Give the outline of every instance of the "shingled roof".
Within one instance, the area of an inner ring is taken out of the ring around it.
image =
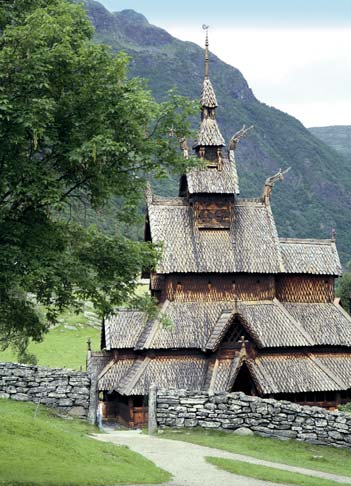
[[[303,304],[298,303],[282,303],[275,299],[273,301],[229,302],[165,302],[162,311],[171,321],[171,326],[164,327],[158,320],[148,321],[146,316],[139,312],[121,311],[114,317],[105,321],[105,336],[113,334],[113,340],[106,338],[106,350],[130,348],[137,350],[150,349],[186,349],[193,348],[212,351],[217,349],[234,318],[238,317],[241,325],[258,348],[306,347],[330,345],[351,347],[351,318],[339,305],[328,303]]]
[[[334,240],[319,240],[297,239],[280,238],[280,247],[285,268],[287,273],[300,273],[317,274],[340,275],[342,272],[341,265]]]
[[[240,356],[237,356],[233,359],[217,359],[213,362],[212,362],[208,368],[207,373],[205,385],[205,389],[212,393],[216,393],[225,391],[230,390],[233,386],[236,377],[240,369],[241,361]]]
[[[152,243],[162,243],[163,247],[162,256],[157,268],[157,273],[192,272],[213,272],[220,273],[237,272],[260,273],[299,273],[340,275],[342,267],[333,240],[297,240],[279,240],[270,205],[263,201],[255,199],[249,200],[237,199],[234,204],[232,223],[229,230],[209,230],[199,229],[195,223],[193,209],[185,198],[175,198],[174,204],[171,199],[154,198],[147,203]],[[314,251],[319,256],[315,258]],[[192,182],[197,183],[194,178]]]
[[[223,273],[232,272],[277,273],[283,270],[278,240],[274,223],[271,213],[265,204],[259,201],[237,201],[234,206],[234,216],[231,224],[230,231],[205,230],[197,228],[194,221],[193,209],[185,202],[184,206],[172,205],[169,199],[166,206],[159,200],[148,205],[151,235],[153,243],[163,243],[162,256],[157,269],[157,273],[190,272],[218,272]]]
[[[284,307],[293,319],[301,323],[306,333],[308,333],[312,342],[321,345],[351,346],[351,316],[345,312],[341,306],[333,303],[283,303]]]
[[[223,137],[221,133],[216,120],[212,118],[207,117],[202,120],[200,126],[196,139],[193,145],[194,148],[200,146],[224,146],[225,142]]]
[[[214,89],[211,82],[209,78],[205,78],[203,82],[201,101],[201,105],[204,107],[212,108],[216,108],[218,106],[216,97]]]
[[[241,367],[245,363],[260,393],[265,394],[293,393],[346,390],[351,387],[351,363],[350,356],[345,353],[318,353],[300,352],[258,355],[255,359],[247,359],[242,361],[238,355],[231,359],[218,359],[208,364],[208,360],[204,357],[198,356],[160,356],[152,358],[144,357],[111,361],[99,375],[98,390],[116,391],[123,395],[147,395],[151,383],[157,383],[159,387],[194,390],[207,390],[213,393],[230,390]]]
[[[104,325],[105,339],[106,350],[114,349],[133,348],[136,346],[138,338],[145,326],[147,319],[145,313],[139,311],[124,309],[122,309],[107,319]]]
[[[350,387],[351,382],[350,378],[345,381],[346,371],[350,372],[351,368],[351,361],[349,355],[327,354],[316,354],[300,352],[292,354],[266,355],[259,356],[252,360],[247,360],[246,363],[257,387],[260,393],[265,394],[311,392],[345,390]],[[337,364],[341,365],[344,369],[342,373]]]
[[[123,359],[111,363],[110,367],[100,374],[98,385],[98,390],[116,391],[123,395],[143,395],[148,394],[149,387],[153,383],[157,383],[159,387],[183,389],[199,390],[203,389],[206,376],[207,364],[207,360],[203,357],[196,357],[159,357],[151,359],[146,357],[133,360]]]
[[[196,170],[191,170],[186,174],[187,186],[189,194],[203,193],[207,194],[211,193],[224,194],[239,194],[239,184],[235,159],[234,156],[230,157],[224,155],[222,159],[222,166],[221,170],[214,168],[207,168]]]

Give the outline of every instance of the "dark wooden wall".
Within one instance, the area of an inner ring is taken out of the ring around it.
[[[165,300],[184,302],[189,301],[233,301],[237,299],[245,301],[266,300],[271,300],[275,297],[279,300],[287,302],[300,302],[304,303],[321,302],[334,302],[334,278],[330,276],[321,276],[290,274],[280,275],[244,274],[172,274],[163,276],[154,274],[151,279],[151,286],[154,295],[158,297],[161,302]]]
[[[178,275],[167,276],[165,283],[165,295],[169,300],[184,301],[232,301],[236,299],[245,300],[270,300],[274,298],[275,293],[273,276],[234,275],[220,275],[216,274],[200,275]]]
[[[329,276],[297,275],[284,275],[276,277],[276,295],[279,300],[289,302],[300,302],[304,303],[323,302],[333,302],[334,298],[334,278]]]

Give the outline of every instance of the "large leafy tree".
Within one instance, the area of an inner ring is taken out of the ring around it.
[[[140,267],[154,265],[158,252],[148,244],[131,241],[115,233],[108,236],[93,228],[86,228],[71,217],[71,210],[86,204],[95,209],[102,207],[113,194],[124,201],[124,216],[134,207],[143,190],[147,177],[161,176],[171,168],[180,170],[183,162],[177,153],[178,140],[189,133],[187,116],[194,109],[185,99],[175,96],[163,104],[157,104],[138,79],[126,79],[127,58],[123,55],[113,56],[105,46],[93,44],[93,30],[82,7],[63,0],[11,0],[0,3],[0,346],[5,347],[11,343],[24,351],[29,339],[40,340],[47,327],[47,320],[41,321],[35,310],[34,300],[45,305],[49,319],[54,319],[59,310],[82,299],[91,299],[104,316],[131,295]]]

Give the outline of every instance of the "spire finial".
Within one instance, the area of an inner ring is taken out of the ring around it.
[[[202,28],[206,31],[205,48],[205,79],[208,79],[209,75],[209,49],[208,32],[209,26],[204,24],[203,23]]]

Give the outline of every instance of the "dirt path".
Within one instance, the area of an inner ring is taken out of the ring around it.
[[[219,469],[205,461],[205,456],[211,456],[239,460],[249,463],[263,465],[286,470],[351,484],[351,478],[343,477],[321,472],[280,464],[264,461],[250,457],[188,443],[155,437],[142,434],[138,431],[118,431],[105,434],[95,434],[94,437],[103,441],[127,446],[131,449],[141,454],[152,461],[158,466],[168,471],[173,475],[173,479],[168,486],[269,486],[275,486],[273,483],[235,475]]]

